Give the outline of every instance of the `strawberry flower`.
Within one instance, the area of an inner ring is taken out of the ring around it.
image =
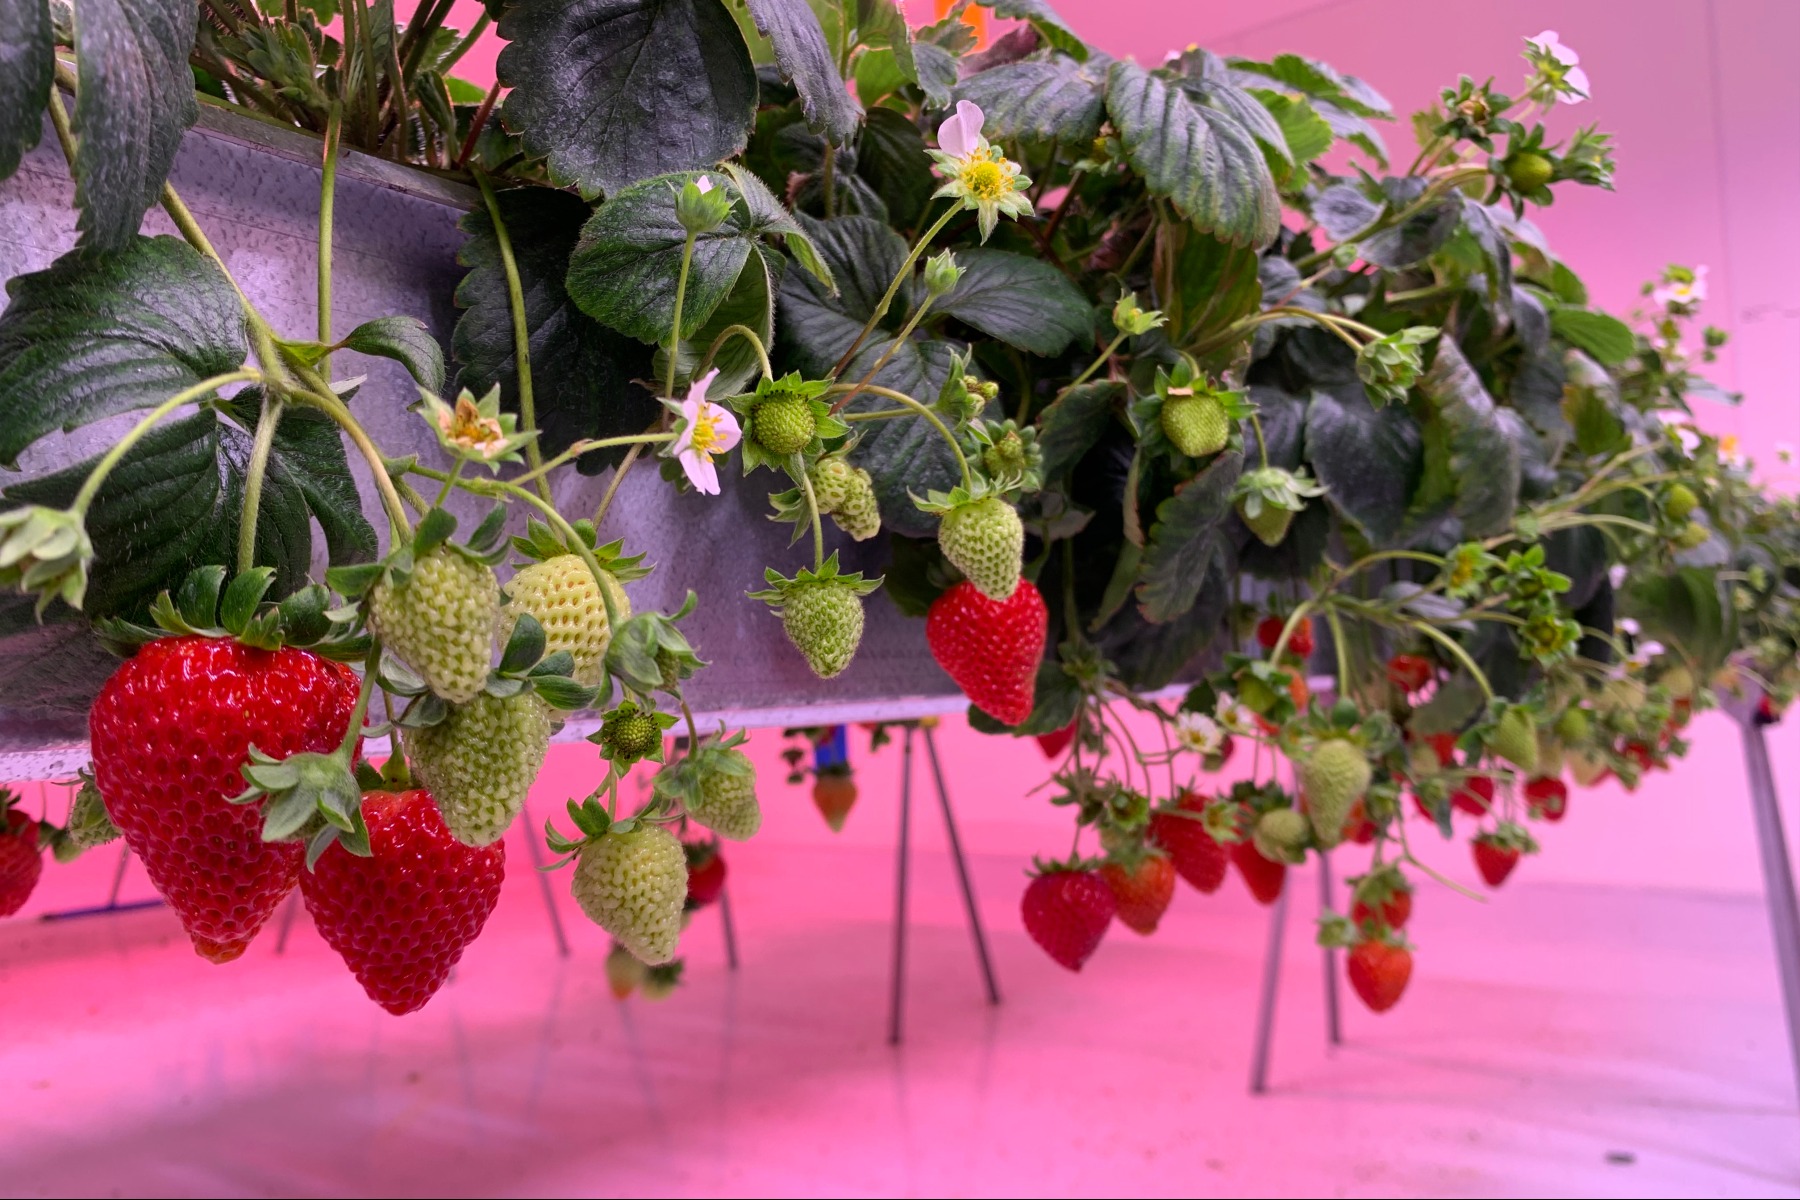
[[[1577,65],[1580,61],[1578,53],[1560,42],[1558,34],[1551,29],[1526,39],[1525,57],[1535,71],[1528,81],[1531,98],[1547,103],[1577,104],[1589,97],[1589,80],[1584,70]]]
[[[1020,168],[981,135],[985,117],[980,107],[966,100],[958,102],[955,112],[940,125],[938,132],[939,149],[928,151],[947,179],[933,196],[960,199],[964,207],[976,209],[983,242],[990,236],[1001,213],[1017,218],[1029,214],[1033,208],[1024,191],[1032,181],[1020,173]]]
[[[678,435],[669,452],[677,459],[691,484],[701,494],[718,495],[720,490],[714,459],[727,453],[740,442],[741,431],[738,421],[728,410],[708,399],[705,393],[719,373],[716,368],[692,383],[686,398],[678,403],[668,402],[678,415]]]
[[[1221,752],[1226,734],[1224,729],[1211,717],[1202,713],[1183,711],[1177,714],[1175,734],[1177,740],[1183,749],[1205,757],[1211,757]]]
[[[1690,269],[1672,266],[1665,271],[1662,282],[1651,291],[1651,298],[1653,303],[1674,313],[1689,313],[1708,297],[1707,267],[1702,265]]]

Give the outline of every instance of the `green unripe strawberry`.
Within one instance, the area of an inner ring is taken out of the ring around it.
[[[743,841],[753,837],[760,828],[762,816],[755,790],[756,780],[753,765],[741,751],[730,749],[717,752],[717,756],[736,764],[743,773],[730,773],[713,768],[704,770],[693,793],[688,796],[686,807],[688,816],[702,826],[728,840]]]
[[[998,497],[989,497],[956,506],[944,514],[940,523],[938,542],[945,556],[979,591],[992,600],[1003,601],[1009,598],[1017,586],[1020,576],[1024,537],[1022,522],[1014,508]]]
[[[1277,808],[1264,813],[1259,817],[1252,835],[1252,842],[1258,852],[1272,861],[1296,863],[1301,861],[1310,832],[1307,817],[1291,808]]]
[[[1522,194],[1528,195],[1547,185],[1554,176],[1554,165],[1548,157],[1538,153],[1526,151],[1512,155],[1505,160],[1504,167],[1509,182]]]
[[[1703,544],[1709,539],[1710,533],[1706,526],[1697,521],[1690,520],[1675,538],[1675,544],[1681,549],[1691,549]]]
[[[585,914],[617,939],[627,952],[648,966],[670,961],[677,947],[687,886],[687,864],[679,839],[661,826],[645,823],[622,833],[610,831],[586,843],[579,852],[571,892]]]
[[[791,642],[800,651],[815,674],[824,680],[843,672],[853,658],[863,633],[864,613],[860,598],[852,588],[832,580],[796,584],[785,589],[781,613],[784,627]]]
[[[439,697],[456,704],[466,703],[479,694],[487,682],[499,606],[499,587],[492,569],[446,547],[439,547],[415,561],[411,573],[402,584],[385,575],[370,594],[370,626],[385,648],[407,663]]]
[[[809,471],[809,479],[821,513],[828,514],[835,512],[844,504],[852,485],[856,468],[840,456],[831,456],[820,459]]]
[[[1540,730],[1538,734],[1538,765],[1533,775],[1543,778],[1557,778],[1562,774],[1564,765],[1564,744],[1556,734],[1548,730]]]
[[[464,844],[481,847],[497,841],[520,812],[529,789],[542,766],[551,733],[552,718],[548,707],[529,690],[502,699],[482,693],[466,704],[454,706],[443,722],[424,728],[401,728],[402,742],[417,781],[432,792],[451,835]]]
[[[811,401],[804,397],[790,393],[776,392],[756,406],[750,417],[750,436],[771,455],[785,457],[804,449],[811,443],[817,432],[817,422]]]
[[[600,731],[600,743],[614,760],[627,763],[636,761],[653,752],[662,738],[662,728],[651,713],[641,709],[633,702],[627,701],[604,718]]]
[[[1692,489],[1681,483],[1672,484],[1665,494],[1663,502],[1664,511],[1672,520],[1685,521],[1698,504],[1698,498]]]
[[[1292,510],[1264,503],[1254,517],[1248,515],[1246,502],[1239,500],[1237,507],[1239,516],[1261,542],[1270,547],[1278,546],[1285,538],[1295,515]]]
[[[1185,455],[1196,458],[1211,456],[1224,448],[1229,436],[1230,420],[1221,402],[1210,394],[1195,395],[1171,395],[1162,406],[1160,419],[1163,432],[1172,444]]]
[[[505,588],[510,599],[502,613],[498,635],[503,645],[510,636],[518,613],[529,613],[539,621],[545,632],[545,654],[567,649],[574,658],[573,679],[587,686],[596,686],[604,674],[604,657],[611,640],[605,601],[590,569],[578,554],[562,554],[519,570]],[[603,571],[602,578],[622,621],[629,618],[632,610],[623,588],[611,574]]]
[[[1565,744],[1576,744],[1585,741],[1590,732],[1591,726],[1590,720],[1585,710],[1571,705],[1559,718],[1555,727],[1557,734]]]
[[[1312,827],[1320,845],[1329,849],[1341,840],[1343,827],[1353,805],[1366,794],[1372,778],[1371,768],[1362,750],[1348,741],[1335,738],[1324,742],[1297,764],[1300,784],[1305,796]]]
[[[1495,754],[1518,767],[1528,775],[1536,771],[1539,761],[1537,732],[1532,717],[1523,708],[1511,707],[1503,713],[1487,740],[1488,746]]]
[[[880,511],[869,472],[862,468],[854,468],[843,499],[831,513],[833,521],[854,540],[861,541],[875,536],[881,529]]]

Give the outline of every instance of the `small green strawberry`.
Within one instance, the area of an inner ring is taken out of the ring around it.
[[[862,468],[854,468],[843,499],[830,514],[841,530],[857,541],[865,541],[879,533],[881,528],[880,512],[870,473]]]
[[[641,708],[636,701],[626,700],[604,715],[600,729],[587,738],[601,747],[601,757],[621,770],[643,760],[662,761],[664,733],[676,722],[676,716]]]
[[[508,638],[519,613],[531,613],[545,629],[547,654],[566,649],[574,657],[573,679],[587,686],[597,686],[604,674],[604,657],[611,638],[605,602],[587,564],[576,554],[564,553],[520,569],[504,588],[510,600],[500,614],[499,635],[502,641]],[[601,577],[622,622],[632,615],[631,605],[620,583],[605,570]]]
[[[402,744],[419,783],[431,791],[454,838],[477,848],[497,841],[521,810],[528,791],[544,761],[553,722],[549,708],[528,689],[503,699],[482,691],[466,704],[452,706],[443,721],[420,728],[401,727]]]
[[[1297,763],[1300,785],[1305,797],[1312,828],[1320,845],[1329,849],[1341,840],[1343,828],[1353,806],[1367,791],[1372,778],[1371,768],[1361,748],[1343,738],[1332,738],[1322,742]]]
[[[499,586],[492,568],[447,545],[440,545],[415,559],[407,574],[385,573],[375,584],[369,601],[370,627],[383,646],[412,667],[436,695],[456,705],[477,697],[487,682],[499,609]]]
[[[810,444],[817,432],[817,424],[808,398],[789,393],[777,392],[757,403],[749,419],[748,434],[770,455],[780,458],[796,453]]]
[[[850,427],[832,413],[830,404],[823,398],[830,381],[805,379],[795,372],[778,379],[765,377],[759,381],[754,391],[727,400],[742,418],[742,455],[745,472],[764,466],[777,470],[790,470],[796,454],[810,459],[823,453],[825,441],[846,437]]]
[[[1520,194],[1529,195],[1548,184],[1554,176],[1555,168],[1551,160],[1543,154],[1528,151],[1514,154],[1508,157],[1503,164],[1507,179]]]
[[[1304,857],[1304,848],[1311,832],[1305,816],[1291,808],[1275,808],[1261,814],[1252,833],[1252,843],[1259,854],[1273,862],[1299,863]]]
[[[1270,547],[1278,546],[1285,538],[1296,513],[1286,509],[1269,506],[1264,506],[1253,516],[1247,512],[1245,502],[1240,501],[1238,507],[1239,515],[1257,538]]]
[[[1697,506],[1699,502],[1695,492],[1685,484],[1675,483],[1669,487],[1663,498],[1664,511],[1672,520],[1685,521]]]
[[[612,824],[575,845],[577,864],[571,892],[585,914],[617,939],[626,951],[644,964],[654,966],[672,960],[677,947],[687,886],[687,865],[680,841],[663,826],[632,819]],[[553,848],[563,852],[569,844],[555,840]]]
[[[1322,495],[1325,490],[1312,479],[1303,467],[1290,471],[1283,468],[1265,466],[1244,471],[1233,486],[1233,496],[1238,514],[1259,540],[1272,548],[1284,540],[1295,515],[1304,509],[1308,499]]]
[[[1230,419],[1218,397],[1210,393],[1195,394],[1190,390],[1170,389],[1171,393],[1161,408],[1161,426],[1166,437],[1185,455],[1195,458],[1208,457],[1221,451],[1227,443],[1230,429]]]
[[[925,511],[941,513],[938,542],[947,560],[957,568],[982,594],[995,601],[1006,601],[1017,587],[1021,572],[1024,534],[1022,522],[1015,508],[997,496],[988,494],[978,485],[976,494],[959,487],[947,494],[933,492],[925,502],[914,501]]]
[[[1520,706],[1507,706],[1485,739],[1488,746],[1496,755],[1512,763],[1528,776],[1537,770],[1539,759],[1537,731],[1531,712]]]
[[[1572,705],[1559,717],[1555,727],[1557,733],[1566,745],[1581,743],[1587,738],[1591,730],[1591,722],[1585,710]]]
[[[672,806],[678,803],[692,820],[724,838],[739,841],[750,839],[758,830],[763,816],[755,793],[756,777],[754,766],[739,748],[747,738],[741,731],[729,736],[707,736],[694,751],[657,773],[653,793],[660,802]]]
[[[829,455],[818,460],[807,473],[822,514],[837,512],[848,496],[856,470],[842,455]]]
[[[842,672],[853,658],[863,633],[864,617],[861,598],[879,587],[881,579],[864,581],[860,573],[838,574],[838,555],[834,552],[817,570],[802,568],[793,579],[787,579],[770,567],[764,575],[771,588],[750,594],[750,598],[763,600],[780,613],[787,636],[819,678],[831,678]]]
[[[1694,520],[1689,520],[1674,539],[1676,546],[1682,549],[1693,549],[1705,543],[1711,537],[1710,532],[1706,525]]]

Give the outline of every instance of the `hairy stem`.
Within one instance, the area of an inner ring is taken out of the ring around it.
[[[145,434],[162,419],[180,407],[197,401],[218,388],[234,383],[259,381],[262,377],[259,371],[249,368],[212,377],[181,391],[152,410],[110,448],[90,472],[71,505],[71,511],[85,515],[108,475]]]
[[[673,399],[677,362],[682,335],[682,322],[686,291],[697,235],[690,230],[686,236],[678,276],[670,337],[666,347],[666,359],[663,396]]]
[[[900,347],[905,344],[932,304],[935,297],[928,295],[915,311],[888,347],[853,388],[837,400],[833,407],[833,412],[841,410],[862,390],[866,388],[878,372],[889,362]]]
[[[734,324],[723,329],[714,340],[704,356],[692,373],[695,378],[705,374],[722,348],[734,337],[740,337],[749,342],[758,359],[763,377],[768,380],[773,377],[771,361],[761,338],[753,329],[741,324]]]
[[[827,389],[827,394],[847,389],[856,389],[901,403],[932,423],[952,451],[958,463],[963,485],[967,489],[973,489],[973,477],[966,458],[955,437],[937,414],[926,406],[907,394],[881,386],[862,384],[853,385],[835,384]]]
[[[319,233],[317,255],[317,340],[328,347],[333,343],[332,289],[335,189],[341,146],[342,109],[340,103],[333,102],[326,130],[319,210]],[[319,359],[319,370],[328,376],[329,354]]]
[[[806,497],[815,548],[815,571],[822,569],[825,557],[821,515],[815,491],[801,455],[795,453],[789,466],[789,472],[800,485]]]
[[[960,209],[960,205],[954,204],[921,235],[896,273],[882,298],[857,336],[829,373],[829,378],[836,379],[854,358],[868,337],[888,311],[903,282],[911,277],[912,270],[920,255]]]
[[[276,390],[271,388],[265,390],[244,486],[244,498],[241,512],[237,558],[238,573],[246,572],[255,565],[255,546],[261,499],[274,440],[285,406]]]
[[[510,235],[500,210],[497,196],[485,172],[477,170],[474,174],[493,226],[507,284],[513,331],[521,426],[525,432],[537,432],[530,352],[530,332],[524,305],[524,296]],[[529,466],[536,472],[543,466],[542,452],[535,437],[524,446]],[[548,480],[540,474],[536,479],[537,490],[545,501],[552,499]]]

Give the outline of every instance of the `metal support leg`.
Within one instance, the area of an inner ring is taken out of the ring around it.
[[[1796,1087],[1800,1089],[1800,913],[1797,909],[1794,879],[1786,844],[1764,732],[1756,719],[1754,706],[1747,706],[1733,713],[1740,725],[1776,956],[1785,1005],[1791,1053],[1794,1059]]]
[[[953,815],[935,742],[933,729],[927,725],[922,732],[943,814],[950,848],[964,900],[973,942],[990,1004],[1000,1004],[999,992],[958,831]]]
[[[290,895],[284,907],[280,920],[274,952],[277,956],[284,955],[292,929],[296,919],[297,911],[301,904],[301,898],[297,892]]]
[[[158,897],[122,904],[118,902],[123,880],[131,857],[129,847],[122,845],[121,852],[109,892],[108,899],[104,905],[41,914],[40,919],[44,921],[67,920],[156,907],[163,904],[162,898]]]
[[[730,905],[728,889],[722,889],[718,898],[718,903],[727,957],[728,968],[734,972],[738,969],[739,961],[734,924]]]
[[[1323,949],[1324,990],[1328,1044],[1334,1046],[1342,1045],[1338,984],[1336,970],[1336,949],[1326,945]],[[1334,902],[1332,871],[1328,852],[1320,851],[1318,855],[1321,896],[1320,901],[1321,917],[1332,910]]]
[[[529,809],[522,807],[521,814],[524,834],[533,868],[533,873],[537,878],[559,956],[565,958],[570,957],[570,947],[561,921],[548,875],[542,868],[544,864],[543,850],[529,817]]]
[[[1271,916],[1269,940],[1266,954],[1250,1080],[1251,1094],[1263,1094],[1267,1089],[1267,1079],[1274,1018],[1278,996],[1282,961],[1282,945],[1290,887],[1284,886],[1275,903]]]
[[[912,777],[912,758],[915,727],[909,724],[904,733],[896,879],[896,914],[894,928],[889,1031],[889,1044],[897,1045],[902,1041],[907,923],[907,888],[908,882],[910,797]]]

